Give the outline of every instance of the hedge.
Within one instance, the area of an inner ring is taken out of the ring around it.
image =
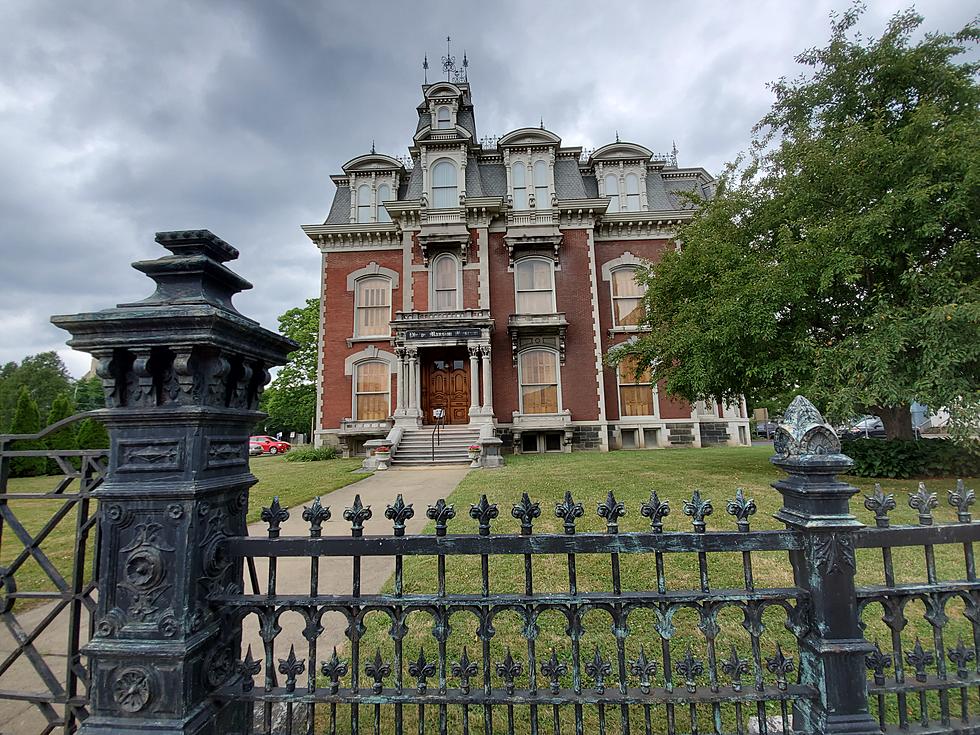
[[[844,442],[842,451],[854,460],[854,468],[852,474],[863,477],[907,478],[914,477],[980,477],[980,441],[973,440],[957,442],[949,439],[922,439],[915,441],[861,438]]]

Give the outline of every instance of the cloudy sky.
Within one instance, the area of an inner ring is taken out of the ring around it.
[[[665,152],[676,141],[682,165],[700,165],[715,173],[746,146],[750,128],[770,106],[766,82],[796,72],[794,54],[827,38],[829,12],[848,7],[845,1],[644,0],[609,2],[403,2],[117,0],[78,2],[4,0],[0,13],[0,362],[58,348],[75,376],[87,370],[88,358],[64,348],[65,335],[47,322],[51,314],[99,309],[149,294],[148,281],[128,263],[162,254],[152,235],[159,230],[207,227],[242,251],[233,267],[256,286],[235,300],[240,311],[275,329],[277,314],[317,294],[318,255],[299,227],[324,220],[334,191],[328,176],[376,142],[378,151],[404,155],[415,127],[424,52],[430,57],[430,81],[438,77],[447,33],[453,37],[453,54],[467,53],[479,135],[497,134],[542,120],[569,145],[599,146],[619,136]],[[919,4],[930,30],[953,31],[968,21],[977,6],[965,0],[932,0]],[[873,35],[907,0],[871,0],[861,28]]]

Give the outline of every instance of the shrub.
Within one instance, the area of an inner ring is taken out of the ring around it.
[[[974,440],[961,442],[944,439],[925,439],[917,441],[886,440],[863,438],[845,442],[842,451],[853,459],[855,463],[852,474],[864,477],[902,478],[943,476],[970,477],[980,475],[980,442]]]
[[[284,456],[287,461],[307,462],[311,462],[336,459],[339,455],[339,451],[337,447],[333,446],[324,446],[319,448],[307,447],[294,448]]]
[[[40,415],[37,404],[30,395],[26,386],[22,386],[19,393],[15,411],[10,430],[11,434],[33,434],[40,431]],[[47,468],[47,460],[44,456],[36,457],[29,456],[25,457],[13,457],[10,461],[10,477],[27,477],[45,475]],[[10,448],[14,450],[43,450],[45,446],[42,440],[19,440],[11,443]]]
[[[102,423],[90,418],[86,418],[79,424],[77,435],[77,443],[79,449],[109,449],[110,439],[107,431]]]

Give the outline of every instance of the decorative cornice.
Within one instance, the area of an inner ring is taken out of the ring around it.
[[[394,223],[356,223],[354,224],[319,225],[303,225],[302,229],[313,242],[324,252],[383,249],[393,249],[402,247],[400,228]]]

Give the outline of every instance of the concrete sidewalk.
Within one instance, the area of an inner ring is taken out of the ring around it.
[[[373,516],[365,525],[365,535],[391,533],[392,524],[384,515],[385,508],[400,492],[414,508],[415,516],[406,523],[407,534],[420,531],[427,522],[425,515],[426,507],[441,497],[448,497],[467,473],[468,467],[401,469],[377,473],[322,497],[321,502],[331,510],[332,518],[323,525],[323,535],[350,536],[350,524],[343,519],[343,510],[351,505],[356,494],[360,494],[363,504],[372,508]],[[20,626],[29,633],[50,614],[55,617],[33,643],[63,687],[68,662],[65,655],[70,613],[66,607],[55,615],[56,606],[49,603],[15,615]],[[0,735],[33,735],[44,730],[46,722],[37,707],[30,702],[0,699]],[[280,559],[277,571],[277,591],[284,594],[310,594],[310,559]],[[348,559],[321,559],[319,586],[320,593],[350,593],[353,563]],[[274,658],[285,658],[293,643],[298,657],[307,658],[309,645],[302,635],[302,618],[293,612],[282,615],[282,631],[275,640]],[[43,692],[47,687],[23,654],[0,678],[0,689]],[[370,557],[362,560],[362,594],[377,593],[392,575],[394,563],[392,558]],[[346,642],[343,619],[338,613],[324,617],[324,631],[317,643],[317,665],[329,656],[333,646]],[[290,517],[281,527],[281,536],[308,536],[310,526],[302,520],[303,504],[289,509]],[[255,659],[261,660],[265,654],[254,615],[245,620],[243,649],[251,643]],[[0,659],[5,658],[17,645],[10,625],[0,627]],[[267,559],[256,559],[261,593],[266,590]],[[250,536],[265,537],[267,525],[259,523],[248,526]],[[88,630],[88,615],[83,611],[80,630]],[[252,593],[246,570],[245,591]]]

